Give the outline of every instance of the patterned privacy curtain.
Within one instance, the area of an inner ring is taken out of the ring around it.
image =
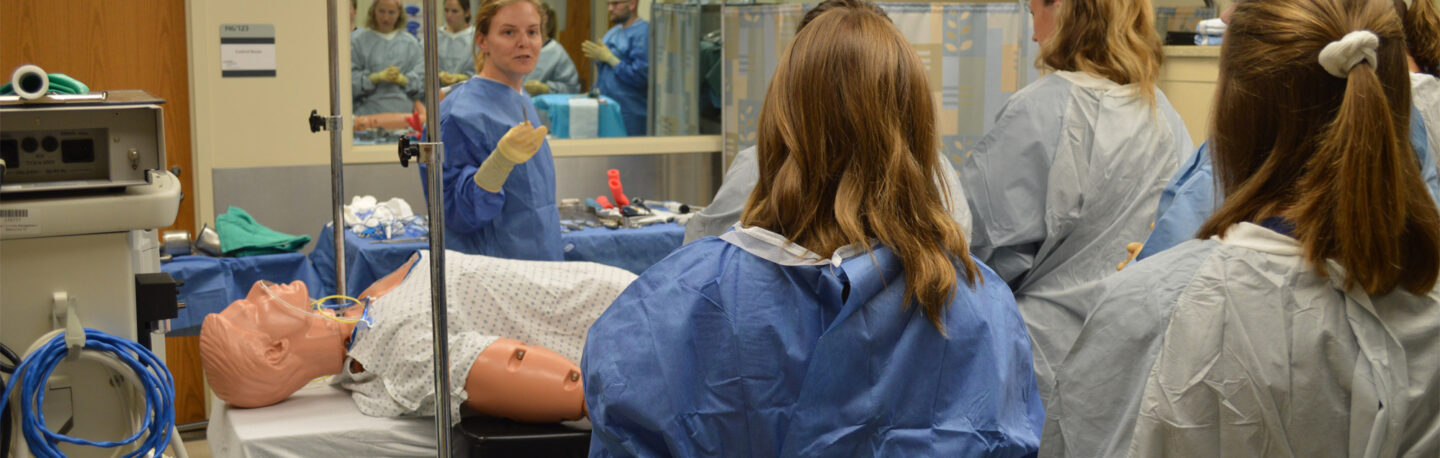
[[[699,135],[699,108],[700,80],[699,67],[702,5],[698,4],[662,3],[656,0],[651,9],[650,83],[649,93],[650,133],[655,136]]]
[[[913,46],[926,66],[932,91],[938,107],[937,132],[942,143],[940,151],[958,165],[964,153],[982,137],[1009,96],[1040,76],[1034,64],[1039,48],[1031,41],[1030,18],[1019,2],[979,4],[880,3],[897,27]],[[739,150],[755,145],[758,121],[767,86],[781,56],[794,37],[794,29],[803,15],[815,3],[727,6],[724,11],[725,24],[723,114],[724,151],[727,163]]]

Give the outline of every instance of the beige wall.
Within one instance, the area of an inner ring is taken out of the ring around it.
[[[223,168],[325,164],[329,162],[328,134],[310,132],[306,120],[311,109],[318,109],[322,115],[329,111],[328,52],[326,22],[326,1],[253,0],[244,2],[189,0],[187,9],[194,151],[196,174],[195,199],[199,207],[199,222],[213,221],[216,213],[213,203],[211,178],[214,170]],[[274,26],[276,37],[277,76],[272,78],[220,78],[219,31],[222,24],[269,24]],[[348,40],[341,40],[341,71],[348,71]],[[349,85],[343,85],[341,99],[349,101]],[[348,8],[341,8],[341,24],[348,20]],[[344,109],[348,118],[349,103],[342,103]]]
[[[1165,48],[1166,59],[1158,86],[1184,121],[1191,137],[1197,146],[1206,140],[1208,133],[1210,111],[1217,82],[1219,47],[1213,46],[1173,46]]]

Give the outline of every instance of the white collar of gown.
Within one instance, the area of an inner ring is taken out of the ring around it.
[[[848,245],[838,249],[827,259],[797,244],[791,242],[781,235],[759,227],[744,227],[738,222],[732,230],[720,235],[721,239],[734,245],[751,254],[774,263],[787,266],[820,265],[828,264],[837,267],[846,259],[865,253],[865,248],[857,244]]]

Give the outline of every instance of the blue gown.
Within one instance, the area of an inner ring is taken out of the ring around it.
[[[1193,238],[1219,205],[1208,140],[1184,163],[1162,192],[1154,228],[1145,241],[1137,260],[1147,258]],[[1421,175],[1432,198],[1440,202],[1440,183],[1434,158],[1430,150],[1426,121],[1419,110],[1412,106],[1410,133],[1409,140],[1420,164]]]
[[[456,86],[439,106],[441,139],[445,147],[444,177],[444,203],[447,249],[500,258],[563,261],[560,239],[559,217],[555,202],[556,185],[553,159],[547,140],[529,161],[515,166],[499,193],[493,193],[478,187],[472,177],[507,131],[524,120],[526,111],[530,120],[538,124],[539,117],[530,99],[502,83],[484,78],[473,78]],[[420,165],[422,185],[426,182],[426,165]]]
[[[1024,456],[1036,454],[1044,415],[1033,372],[1027,331],[1004,280],[980,263],[983,283],[970,290],[962,281],[943,317],[947,336],[942,336],[918,308],[901,306],[905,283],[900,260],[890,249],[877,246],[872,255],[849,246],[827,260],[785,241],[781,236],[759,228],[738,228],[718,238],[708,237],[684,246],[642,274],[590,328],[581,365],[592,430],[591,456]]]
[[[598,75],[596,86],[602,94],[610,97],[621,104],[621,115],[629,136],[644,136],[647,132],[648,94],[648,75],[649,23],[642,19],[637,19],[628,27],[617,25],[611,28],[604,36],[602,41],[621,62],[614,67],[604,62],[596,62]]]

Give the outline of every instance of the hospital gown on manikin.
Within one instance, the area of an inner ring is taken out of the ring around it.
[[[1124,246],[1147,235],[1161,190],[1176,170],[1177,163],[1194,148],[1184,125],[1162,92],[1156,88],[1154,106],[1142,98],[1136,85],[1121,85],[1084,73],[1058,72],[1041,78],[1013,95],[999,113],[994,126],[964,159],[960,174],[975,219],[972,253],[992,267],[1015,291],[1016,300],[1035,344],[1036,369],[1042,395],[1048,396],[1051,367],[1063,358],[1095,300],[1097,284],[1128,256]]]
[[[1101,299],[1057,374],[1056,393],[1048,408],[1041,456],[1352,457],[1440,457],[1440,296],[1433,292],[1418,296],[1399,290],[1377,298],[1343,286],[1344,270],[1328,261],[1329,280],[1312,270],[1297,240],[1257,224],[1243,223],[1231,227],[1223,239],[1193,240],[1128,267],[1104,281]]]
[[[941,335],[918,306],[903,307],[904,278],[900,260],[889,248],[876,246],[872,255],[852,245],[824,259],[762,228],[743,228],[685,245],[639,277],[591,328],[582,367],[593,432],[590,456],[1025,456],[1036,452],[1043,412],[1036,390],[1025,327],[1003,282],[981,264],[983,284],[971,289],[961,280],[942,320],[948,337]]]
[[[1144,245],[1137,259],[1144,259],[1194,238],[1199,229],[1218,207],[1218,200],[1222,201],[1213,172],[1213,164],[1208,141],[1187,159],[1163,190],[1158,209],[1154,229],[1144,241]],[[1412,94],[1414,101],[1410,119],[1409,142],[1416,155],[1422,177],[1432,198],[1440,203],[1440,185],[1434,153],[1440,148],[1440,113],[1440,80],[1426,74],[1412,74]]]
[[[604,62],[595,62],[598,75],[595,86],[602,94],[611,98],[621,104],[621,114],[628,136],[646,136],[648,106],[649,40],[649,23],[642,19],[637,19],[628,27],[619,24],[611,28],[603,37],[603,43],[620,61],[618,65],[612,66]]]
[[[710,204],[695,214],[686,225],[685,243],[709,236],[718,236],[738,222],[758,178],[757,148],[752,146],[738,152],[726,172],[720,187]],[[950,161],[942,156],[938,172],[940,176],[935,179],[937,187],[946,198],[947,212],[961,227],[967,239],[971,236],[972,218],[964,190]],[[940,186],[943,180],[944,187]]]
[[[469,397],[464,384],[477,356],[498,338],[508,338],[552,350],[574,362],[580,361],[587,328],[636,277],[623,269],[587,262],[545,262],[512,260],[448,252],[446,258],[446,290],[448,317],[452,421],[460,422],[459,406]],[[371,303],[366,316],[375,323],[369,329],[357,329],[344,370],[333,382],[350,390],[359,410],[366,415],[388,417],[433,415],[434,407],[429,252],[423,250],[407,275],[393,290]],[[350,361],[362,364],[365,370],[357,373],[350,371]]]
[[[548,85],[551,93],[578,93],[580,89],[579,77],[575,66],[569,55],[560,43],[555,40],[551,40],[542,47],[534,70],[525,77],[525,81],[539,81]]]
[[[351,47],[353,114],[360,115],[383,113],[411,113],[414,108],[414,101],[424,99],[424,66],[420,42],[412,34],[399,30],[384,35],[365,27],[351,33]],[[396,66],[408,80],[408,85],[402,86],[389,82],[371,82],[369,75],[386,70],[390,66]]]
[[[514,167],[500,191],[494,194],[478,186],[472,177],[506,132],[527,118],[538,127],[540,119],[529,97],[502,83],[484,77],[471,79],[455,87],[440,105],[440,131],[445,150],[444,171],[444,202],[447,248],[468,253],[515,259],[562,261],[559,218],[555,202],[556,185],[553,159],[547,140],[530,160]],[[422,187],[427,179],[425,164],[420,164]]]

